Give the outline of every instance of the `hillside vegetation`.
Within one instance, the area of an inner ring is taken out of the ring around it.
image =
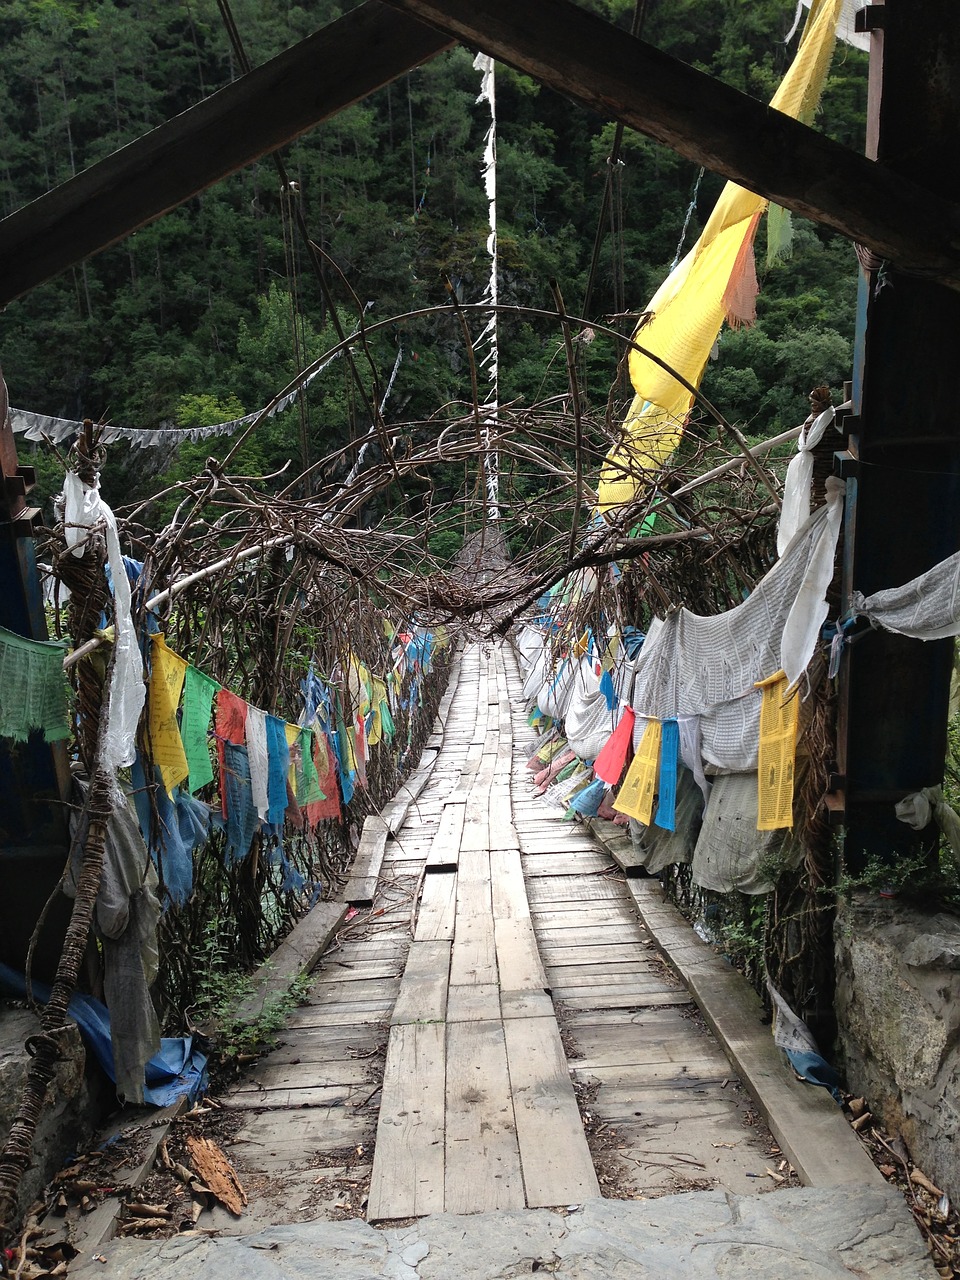
[[[282,192],[271,160],[252,165],[99,256],[36,290],[0,315],[0,358],[14,404],[33,411],[139,427],[206,425],[259,408],[301,367],[337,341],[331,299],[345,330],[356,325],[358,303],[377,321],[457,298],[479,302],[486,278],[486,202],[479,174],[486,115],[471,52],[458,47],[310,132],[283,153],[296,193]],[[549,279],[559,281],[567,311],[596,318],[642,309],[674,258],[692,195],[697,190],[684,244],[694,240],[722,184],[644,137],[625,131],[617,165],[610,165],[614,126],[504,67],[497,81],[501,302],[553,308]],[[214,0],[7,0],[0,10],[5,75],[0,83],[0,213],[6,215],[229,82],[239,71]],[[723,411],[761,437],[803,419],[809,388],[849,377],[856,279],[851,245],[809,224],[796,226],[791,259],[764,273],[757,326],[724,336],[705,388]],[[759,98],[768,99],[795,46],[782,43],[795,14],[792,0],[649,0],[643,35],[654,44]],[[445,402],[470,397],[468,372],[457,333],[425,316],[380,329],[369,345],[385,379],[401,341],[405,354],[386,414],[388,420],[425,419]],[[312,461],[365,431],[369,418],[345,360],[311,387],[303,405],[270,422],[244,449],[241,462],[251,472]],[[347,7],[327,0],[234,0],[233,12],[251,62],[259,63],[335,18]],[[566,372],[542,330],[519,318],[501,326],[501,399],[529,403],[566,390]],[[194,469],[212,448],[205,442],[171,451],[113,452],[104,487],[115,502],[141,496]],[[865,57],[840,46],[817,126],[851,146],[860,147],[866,96]],[[602,407],[616,373],[615,345],[602,337],[591,348],[583,370],[588,397]],[[324,250],[326,297],[305,253],[292,217],[298,199],[311,236]],[[628,29],[634,6],[622,0],[591,0],[590,7]],[[53,488],[57,467],[39,458]]]

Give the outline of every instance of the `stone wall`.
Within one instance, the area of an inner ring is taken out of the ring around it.
[[[916,1163],[955,1200],[960,1196],[960,920],[950,915],[924,913],[893,900],[861,893],[838,909],[836,929],[837,979],[836,1006],[843,1068],[851,1092],[863,1095],[886,1129],[902,1137]]]

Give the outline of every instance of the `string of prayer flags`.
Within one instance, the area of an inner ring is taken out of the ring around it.
[[[385,698],[380,705],[382,740],[388,743],[396,736],[396,728],[389,704],[389,699]]]
[[[158,768],[167,794],[172,795],[174,788],[188,776],[188,766],[177,718],[177,712],[188,664],[167,646],[162,635],[158,633],[152,637],[152,665],[149,689],[149,704],[148,727],[152,760]]]
[[[191,794],[215,779],[208,743],[208,733],[214,696],[221,687],[219,683],[189,664],[185,674],[183,696],[183,708],[180,732],[188,768],[189,790]]]
[[[356,772],[356,761],[351,734],[341,718],[336,732],[330,735],[330,741],[336,754],[344,803],[349,804],[354,796]]]
[[[671,832],[675,830],[675,821],[680,740],[679,727],[676,719],[667,719],[662,722],[662,728],[658,793],[659,797],[657,810],[654,820],[655,825]]]
[[[659,720],[649,719],[638,748],[613,807],[617,811],[635,819],[645,826],[651,825],[654,797],[656,792],[662,736],[662,726]]]
[[[758,761],[758,813],[757,830],[768,831],[793,827],[793,801],[799,697],[796,688],[788,694],[788,678],[782,670],[755,685],[762,694],[760,718]]]
[[[611,786],[617,786],[620,781],[632,743],[635,714],[631,706],[626,706],[619,722],[594,762],[595,775]]]
[[[67,645],[57,641],[37,641],[0,628],[0,735],[18,742],[26,741],[31,731],[39,731],[49,743],[70,737],[70,710],[71,690],[62,667]]]

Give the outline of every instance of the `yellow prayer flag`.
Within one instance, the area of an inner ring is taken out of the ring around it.
[[[694,397],[690,390],[651,356],[657,357],[697,389],[725,317],[733,324],[751,323],[755,316],[756,280],[752,245],[759,218],[767,206],[767,199],[728,181],[696,244],[665,280],[646,309],[648,317],[635,332],[634,341],[650,355],[631,349],[629,356],[630,377],[636,394],[625,421],[622,440],[610,451],[601,471],[598,506],[601,512],[633,500],[643,486],[645,474],[659,470],[679,444]],[[808,122],[817,106],[830,64],[842,0],[814,0],[796,57],[771,101],[771,108]]]
[[[301,727],[285,721],[285,738],[291,753],[290,763],[288,771],[288,781],[294,798],[298,799],[297,792],[296,768],[293,756],[293,749],[299,740]]]
[[[373,675],[372,680],[371,719],[367,732],[367,744],[369,748],[375,746],[382,740],[382,715],[381,706],[388,701],[386,682]]]
[[[177,785],[187,777],[189,771],[181,737],[177,713],[188,663],[167,647],[162,635],[155,634],[152,645],[152,668],[149,689],[148,728],[151,758],[160,771],[164,786],[169,796]]]
[[[660,755],[662,728],[661,721],[650,719],[647,723],[642,739],[613,806],[617,810],[635,819],[645,826],[649,826],[652,819],[654,797],[656,792]]]
[[[787,675],[782,671],[756,684],[762,695],[758,760],[758,831],[793,827],[793,800],[799,697],[796,688],[788,694]]]

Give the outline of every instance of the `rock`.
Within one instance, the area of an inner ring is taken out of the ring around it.
[[[909,966],[920,968],[933,968],[937,967],[947,970],[960,970],[960,936],[949,936],[942,933],[919,935],[908,945],[903,955],[904,963]]]
[[[902,1135],[910,1152],[955,1199],[960,1191],[960,921],[944,914],[928,915],[897,900],[885,901],[859,894],[838,909],[836,930],[837,984],[836,1005],[843,1062],[849,1089],[866,1097],[872,1111],[892,1133]]]
[[[274,1228],[247,1237],[184,1237],[160,1243],[127,1240],[104,1246],[105,1264],[93,1261],[72,1272],[74,1280],[144,1280],[178,1280],[186,1274],[193,1280],[452,1280],[509,1280],[538,1273],[576,1280],[754,1280],[850,1280],[851,1275],[869,1276],[873,1280],[932,1280],[936,1273],[902,1198],[888,1186],[846,1186],[839,1189],[790,1189],[763,1196],[738,1197],[718,1191],[692,1193],[645,1202],[593,1200],[572,1216],[549,1210],[522,1210],[464,1216],[434,1215],[404,1227],[379,1230],[361,1222],[321,1222]]]
[[[93,1132],[93,1114],[85,1074],[86,1054],[77,1028],[73,1026],[62,1036],[63,1051],[38,1124],[31,1163],[21,1182],[19,1202],[21,1211],[25,1210],[40,1193],[71,1152],[80,1148]],[[39,1019],[29,1010],[0,1003],[0,1147],[5,1142],[19,1105],[22,1084],[30,1059],[24,1048],[26,1039],[42,1030]]]

